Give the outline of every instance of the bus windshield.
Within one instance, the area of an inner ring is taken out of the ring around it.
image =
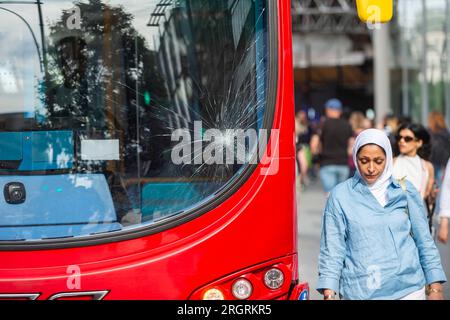
[[[107,0],[65,1],[0,1],[0,188],[4,189],[0,201],[0,241],[33,241],[92,236],[166,223],[207,203],[228,186],[250,165],[258,152],[259,142],[268,138],[263,134],[267,113],[267,76],[268,46],[266,0],[238,0],[216,1],[194,0],[137,0],[131,1]]]

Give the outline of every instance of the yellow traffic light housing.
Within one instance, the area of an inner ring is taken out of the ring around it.
[[[356,4],[359,18],[364,22],[370,23],[372,24],[389,22],[392,18],[393,12],[393,0],[356,0]]]

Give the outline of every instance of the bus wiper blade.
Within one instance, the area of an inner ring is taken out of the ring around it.
[[[70,238],[74,238],[74,236],[72,235],[68,235],[70,236],[63,236],[47,237],[40,239],[43,240],[54,240],[63,239]]]
[[[92,236],[104,234],[115,232],[123,230],[122,228],[118,229],[114,229],[102,231],[91,233],[88,235]]]
[[[22,161],[23,160],[0,160],[0,169],[15,170],[16,170],[19,168]]]

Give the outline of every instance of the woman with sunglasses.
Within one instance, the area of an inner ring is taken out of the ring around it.
[[[399,148],[400,154],[397,158],[394,158],[394,163],[393,174],[394,178],[399,179],[405,178],[412,183],[419,192],[424,200],[427,199],[431,202],[434,179],[434,169],[432,163],[427,161],[430,155],[430,136],[426,129],[420,124],[409,123],[411,124],[404,124],[399,128],[397,136],[397,143]]]
[[[328,198],[323,217],[319,261],[319,277],[317,289],[323,295],[325,300],[333,300],[337,293],[344,300],[366,300],[370,299],[385,300],[425,300],[427,294],[429,300],[443,300],[442,285],[446,280],[438,250],[429,232],[420,195],[410,182],[405,180],[399,181],[392,178],[393,161],[391,144],[384,131],[369,128],[357,136],[353,149],[353,157],[357,170],[353,177],[335,187]]]

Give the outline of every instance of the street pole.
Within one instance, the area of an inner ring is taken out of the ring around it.
[[[391,113],[390,94],[390,57],[389,34],[389,24],[382,24],[374,30],[373,36],[374,50],[374,63],[375,103],[376,123],[381,123],[386,114]]]
[[[426,5],[425,0],[422,0],[422,29],[421,27],[423,49],[422,56],[422,80],[421,84],[422,98],[422,106],[421,121],[423,125],[427,126],[427,121],[429,110],[429,103],[428,80],[428,63],[427,59],[428,55],[427,38],[427,18]]]
[[[446,54],[446,81],[444,82],[445,100],[445,111],[447,122],[450,125],[450,0],[446,0],[446,23],[445,32]]]
[[[42,50],[44,69],[44,79],[47,79],[48,69],[47,53],[46,49],[46,45],[44,29],[44,25],[42,11],[41,4],[42,4],[40,0],[37,0],[36,3],[38,8],[39,22],[41,37]]]
[[[136,72],[135,95],[136,103],[135,107],[136,111],[136,148],[137,166],[138,186],[137,190],[138,196],[138,202],[140,206],[141,204],[141,175],[140,142],[140,109],[139,100],[140,96],[139,91],[139,62],[138,39],[138,34],[136,31],[134,35],[135,37],[135,64]]]
[[[410,106],[409,99],[409,88],[408,67],[409,69],[407,46],[407,28],[406,24],[407,16],[407,0],[402,0],[403,7],[402,14],[404,18],[404,23],[403,28],[399,22],[399,26],[401,29],[401,52],[402,60],[401,64],[402,70],[402,116],[408,116],[410,112],[409,107]],[[401,16],[400,14],[398,18],[400,22]]]
[[[13,11],[3,7],[0,7],[0,10],[6,11],[15,15],[25,23],[32,36],[37,52],[39,61],[40,69],[42,73],[43,71],[43,61],[41,55],[40,49],[35,35],[31,27],[27,21],[20,15]]]
[[[42,4],[41,0],[37,0],[35,1],[0,1],[0,4],[36,4],[38,8],[39,24],[41,36],[42,52],[42,58],[40,54],[39,55],[41,60],[43,64],[44,70],[44,74],[45,78],[47,77],[48,65],[47,57],[46,52],[46,43],[45,39],[44,26],[42,10]],[[31,32],[36,43],[37,43],[36,38],[33,33],[31,28],[27,22],[19,15],[13,11],[10,10],[5,8],[1,8],[4,10],[13,13],[24,21],[27,25]]]

